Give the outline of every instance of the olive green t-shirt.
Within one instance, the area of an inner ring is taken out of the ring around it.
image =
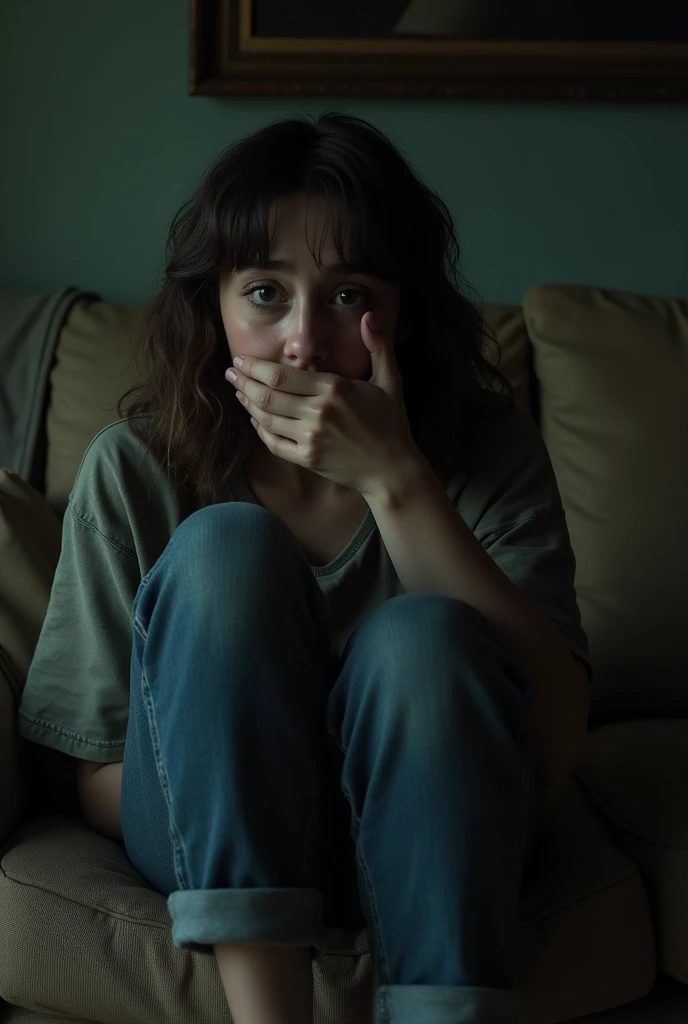
[[[155,564],[179,524],[200,507],[187,493],[178,493],[148,449],[122,419],[100,430],[84,453],[64,517],[61,549],[46,613],[18,711],[17,732],[26,739],[82,759],[104,762],[123,761],[129,706],[133,603],[141,580]],[[557,483],[547,449],[538,428],[527,414],[515,407],[480,440],[478,466],[469,474],[457,475],[447,489],[448,496],[481,545],[512,582],[529,595],[557,627],[592,679],[587,640],[581,624],[574,586],[575,563]],[[352,630],[380,603],[404,592],[370,509],[358,530],[334,562],[311,569],[330,606],[332,651],[340,655]],[[257,502],[242,472],[237,477],[230,500]]]

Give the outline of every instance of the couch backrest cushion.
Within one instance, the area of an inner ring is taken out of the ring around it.
[[[688,518],[688,302],[635,295],[580,286],[539,286],[528,291],[523,304],[539,386],[540,426],[557,475],[577,564],[576,590],[595,668],[590,724],[622,718],[688,715],[688,655],[684,646],[684,632],[688,623],[688,545],[683,534]]]
[[[123,305],[88,300],[78,302],[73,306],[62,330],[50,379],[50,398],[46,417],[47,447],[45,497],[60,519],[64,514],[82,457],[89,443],[100,430],[118,419],[117,402],[127,389],[139,381],[140,368],[135,356],[141,352],[140,341],[147,307],[143,305]]]
[[[500,349],[499,356],[488,336],[483,346],[483,353],[489,361],[497,366],[510,382],[514,390],[516,404],[537,420],[536,409],[534,405],[535,387],[531,348],[521,306],[486,304],[483,309],[484,318],[487,326],[496,336]]]

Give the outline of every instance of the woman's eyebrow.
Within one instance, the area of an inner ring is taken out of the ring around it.
[[[237,267],[237,272],[261,270],[286,270],[293,271],[295,268],[294,264],[289,261],[281,260],[269,260],[262,262],[254,260],[243,263]],[[376,276],[360,264],[346,262],[342,263],[341,262],[322,266],[323,270],[329,274],[346,272],[353,273],[366,274],[370,276]]]

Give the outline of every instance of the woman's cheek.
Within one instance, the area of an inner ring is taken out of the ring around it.
[[[264,322],[256,324],[251,316],[232,320],[228,333],[233,353],[258,354],[264,349],[270,346],[273,340],[273,333],[267,327]]]

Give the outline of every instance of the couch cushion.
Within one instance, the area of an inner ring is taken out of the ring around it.
[[[0,469],[0,780],[0,842],[4,839],[14,824],[21,805],[20,770],[22,744],[17,741],[15,729],[16,710],[45,614],[61,545],[61,523],[42,495],[17,474],[6,469]]]
[[[488,304],[483,307],[483,314],[486,325],[494,334],[499,345],[498,353],[488,335],[483,344],[483,355],[505,375],[512,385],[517,406],[535,418],[534,399],[534,380],[531,348],[521,307],[492,304]]]
[[[79,819],[68,816],[39,816],[24,824],[2,852],[0,879],[0,991],[7,1001],[32,1009],[53,1010],[110,1024],[165,1024],[172,1021],[231,1022],[215,958],[173,947],[171,940],[171,924],[164,896],[154,890],[132,867],[122,843],[100,836]],[[358,962],[364,953],[369,966],[365,933],[360,933],[354,955],[327,954],[324,969],[315,971],[315,1003],[323,1002],[319,989],[324,972],[336,981],[338,1010],[332,1019],[338,1024],[359,1024],[366,1019],[372,999],[371,970]]]
[[[31,1009],[52,1010],[112,1024],[148,1024],[152,1022],[229,1020],[215,959],[173,946],[166,900],[133,869],[122,844],[98,835],[78,818],[43,815],[23,824],[3,851],[0,875],[0,991],[11,1002]],[[518,973],[528,1001],[522,1024],[545,1024],[638,998],[650,989],[655,977],[654,947],[645,894],[637,872],[625,856],[615,850],[573,781],[550,792],[540,842],[524,878],[518,946]],[[316,1024],[369,1024],[374,983],[365,930],[356,934],[342,932],[338,951],[318,955],[313,961]]]
[[[66,1018],[61,1015],[26,1009],[15,1005],[5,1004],[5,1007],[0,1001],[0,1007],[3,1011],[0,1020],[4,1024],[100,1024],[100,1022],[72,1017]]]
[[[688,719],[620,722],[597,728],[589,734],[586,755],[577,773],[609,822],[614,839],[636,864],[644,878],[655,922],[660,968],[678,980],[688,981],[688,789]]]
[[[62,330],[50,379],[50,398],[46,419],[47,440],[46,497],[52,508],[62,517],[83,455],[89,443],[101,429],[120,418],[117,409],[118,400],[128,388],[139,382],[146,351],[140,344],[147,306],[141,305],[118,305],[100,301],[82,300],[73,306]]]
[[[541,428],[557,476],[577,563],[576,588],[595,670],[590,723],[598,724],[615,719],[688,715],[684,637],[687,622],[685,588],[688,575],[688,546],[682,539],[688,515],[688,400],[688,302],[576,286],[531,288],[524,298],[524,310],[540,388]]]
[[[16,710],[44,619],[61,546],[62,522],[43,496],[16,474],[6,470],[0,470],[0,780],[0,842],[4,839],[25,805],[35,809],[70,811],[78,809],[74,759],[58,751],[31,743],[16,736]]]
[[[646,892],[636,866],[615,847],[573,777],[565,783],[549,789],[534,852],[525,871],[519,907],[520,922],[516,954],[517,972],[525,998],[520,1024],[554,1024],[638,999],[650,990],[656,978],[656,960],[653,933]]]
[[[5,656],[12,662],[17,689],[14,696],[18,699],[33,655],[45,614],[61,546],[62,525],[60,520],[42,495],[15,473],[0,468],[0,620],[0,642]]]

